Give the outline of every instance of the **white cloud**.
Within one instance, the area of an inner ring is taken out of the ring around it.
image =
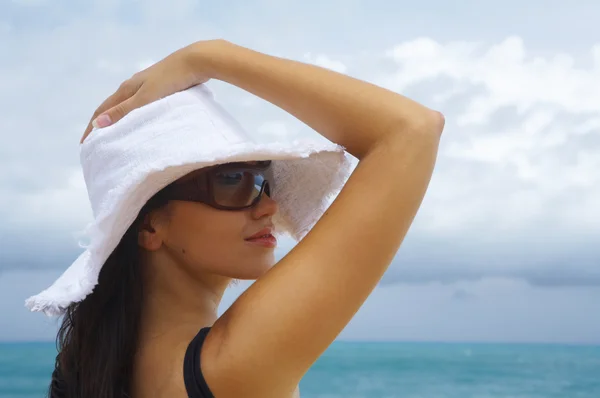
[[[521,232],[531,233],[544,224],[551,224],[558,234],[586,230],[589,235],[600,228],[600,107],[600,64],[598,56],[600,46],[595,46],[590,53],[593,63],[589,67],[578,66],[576,54],[556,54],[544,57],[527,51],[521,38],[514,36],[490,46],[480,42],[452,42],[444,44],[429,38],[420,38],[397,45],[385,54],[397,64],[397,72],[379,77],[380,83],[400,92],[425,90],[434,82],[439,85],[433,95],[435,106],[446,114],[447,125],[441,149],[439,162],[420,226],[428,232],[454,234],[458,231],[478,232],[488,236],[511,235],[521,238]],[[539,231],[544,235],[551,231]]]
[[[13,209],[4,215],[4,220],[11,225],[18,225],[23,229],[35,229],[44,226],[70,226],[74,228],[81,223],[90,221],[92,216],[85,185],[81,169],[71,170],[66,179],[66,183],[56,186],[49,185],[43,189],[30,192],[14,192],[10,195],[0,199],[0,203],[3,207]]]
[[[522,38],[513,35],[498,44],[485,48],[484,43],[472,42],[452,42],[444,45],[428,38],[422,38],[400,44],[386,53],[401,66],[391,80],[392,86],[401,92],[410,85],[441,76],[449,77],[459,84],[482,85],[486,90],[486,94],[472,98],[463,117],[462,123],[471,123],[484,122],[494,110],[502,106],[516,106],[523,112],[530,109],[535,103],[550,104],[573,113],[597,112],[597,104],[600,99],[600,66],[597,46],[592,49],[594,64],[590,69],[576,68],[573,55],[557,53],[551,57],[528,56]]]

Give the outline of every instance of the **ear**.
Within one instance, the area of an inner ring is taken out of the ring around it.
[[[143,248],[149,251],[154,251],[159,249],[162,245],[162,238],[160,233],[155,227],[156,219],[156,215],[152,212],[145,216],[138,232],[138,244]]]

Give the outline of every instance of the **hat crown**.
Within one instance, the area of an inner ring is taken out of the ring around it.
[[[205,85],[198,85],[184,91],[178,92],[134,110],[113,125],[92,132],[80,147],[80,157],[85,181],[94,217],[100,213],[103,207],[113,205],[111,198],[115,195],[124,182],[133,183],[139,182],[138,178],[145,176],[156,159],[176,156],[183,160],[204,158],[209,163],[214,163],[214,153],[223,153],[224,149],[241,144],[256,142],[229,113],[215,101],[212,93]]]

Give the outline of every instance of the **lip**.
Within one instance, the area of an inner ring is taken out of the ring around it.
[[[268,236],[262,238],[248,239],[245,241],[249,244],[260,246],[268,248],[274,248],[277,246],[277,242],[276,238],[272,235],[268,235]]]
[[[264,235],[271,235],[272,233],[272,227],[267,227],[262,229],[253,235],[245,239],[246,240],[256,239],[257,238]]]

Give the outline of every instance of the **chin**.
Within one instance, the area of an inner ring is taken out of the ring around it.
[[[238,270],[237,274],[235,277],[236,279],[247,280],[255,280],[259,278],[265,274],[271,269],[274,264],[270,262],[269,263],[257,264],[250,264],[242,270]]]

